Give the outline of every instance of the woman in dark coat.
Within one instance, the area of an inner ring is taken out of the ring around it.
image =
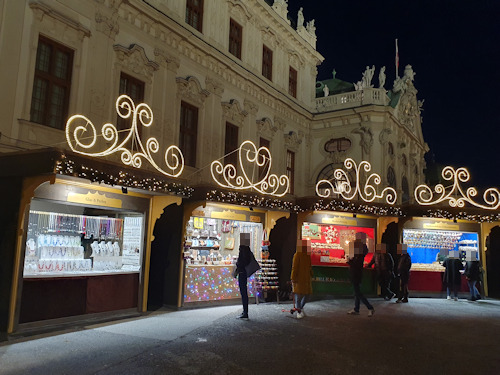
[[[449,256],[445,260],[442,265],[445,269],[443,277],[443,282],[447,287],[447,299],[450,300],[451,298],[451,290],[453,290],[454,298],[455,301],[458,301],[458,291],[460,287],[461,283],[461,275],[460,271],[463,267],[462,263],[458,256],[458,251],[450,251]]]
[[[480,280],[480,265],[477,259],[477,252],[471,251],[466,254],[467,259],[464,271],[464,274],[467,280],[468,286],[469,286],[470,296],[469,300],[474,301],[481,299],[481,295],[476,287],[476,283]]]

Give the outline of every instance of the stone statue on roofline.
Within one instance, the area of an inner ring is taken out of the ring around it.
[[[315,30],[316,32],[315,22],[314,18],[313,20],[309,21],[306,26],[306,30],[311,34],[315,36],[316,35]]]
[[[407,64],[405,68],[403,78],[397,77],[395,81],[394,80],[393,91],[396,92],[404,91],[407,89],[409,82],[413,82],[416,74],[413,70],[411,65]]]
[[[275,11],[289,24],[291,23],[288,19],[288,0],[274,0],[273,6],[272,6]]]
[[[303,9],[301,6],[300,8],[297,15],[297,29],[299,29],[303,27],[304,19],[303,13]]]
[[[327,85],[325,84],[323,88],[324,95],[325,97],[329,96],[329,89]]]
[[[380,69],[379,76],[379,88],[383,89],[385,84],[386,78],[385,69],[387,68],[384,66]]]

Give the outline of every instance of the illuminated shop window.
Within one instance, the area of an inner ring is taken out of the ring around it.
[[[72,50],[52,40],[42,36],[39,36],[32,95],[30,117],[31,121],[58,129],[63,129],[68,113],[69,100],[71,85],[73,54]]]

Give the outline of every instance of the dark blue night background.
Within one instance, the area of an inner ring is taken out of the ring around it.
[[[318,80],[330,78],[333,68],[337,73],[337,78],[351,82],[359,81],[366,66],[376,65],[376,71],[385,64],[387,77],[385,88],[391,87],[395,77],[395,39],[398,39],[401,76],[405,66],[410,63],[416,73],[415,82],[419,100],[425,99],[423,115],[423,134],[437,164],[467,167],[471,174],[470,185],[482,188],[500,186],[500,1],[494,0],[390,0],[350,0],[346,1],[328,0],[289,0],[289,15],[295,22],[299,6],[303,7],[305,21],[316,19],[317,49],[326,59],[319,68]]]

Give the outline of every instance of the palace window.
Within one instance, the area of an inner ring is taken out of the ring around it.
[[[225,156],[224,161],[226,165],[231,164],[237,168],[238,168],[238,153],[236,150],[239,148],[238,135],[239,128],[236,126],[226,121],[225,145]]]
[[[242,27],[232,19],[230,19],[230,23],[229,44],[229,52],[241,60],[242,42]]]
[[[269,159],[268,161],[267,159],[262,167],[259,167],[259,181],[263,179],[268,168]],[[259,148],[262,147],[266,147],[269,151],[270,149],[270,141],[264,138],[260,137],[259,142]]]
[[[180,134],[179,137],[179,147],[184,155],[185,165],[187,166],[196,167],[197,136],[198,120],[198,108],[191,105],[185,102],[181,102]]]
[[[296,98],[297,96],[297,72],[294,68],[290,67],[289,68],[289,94]]]
[[[388,185],[395,189],[397,188],[395,171],[394,170],[392,167],[388,167],[387,176]]]
[[[128,95],[134,102],[136,106],[144,101],[144,95],[145,83],[137,79],[122,72],[120,76],[119,95]],[[119,116],[118,115],[117,128],[119,130],[130,129],[132,124],[131,123],[132,119],[130,118],[125,119]],[[138,125],[138,129],[140,136],[142,133],[142,126]]]
[[[30,116],[30,121],[49,126],[58,129],[63,129],[68,115],[69,100],[71,85],[73,54],[73,50],[43,36],[39,36],[32,96]]]
[[[286,167],[286,173],[290,183],[289,193],[294,195],[294,181],[295,161],[295,153],[289,150],[287,150]]]
[[[185,21],[191,26],[200,32],[202,32],[203,10],[204,0],[186,0],[186,12]]]
[[[395,155],[394,154],[394,147],[392,143],[390,142],[388,142],[388,154],[391,156]]]
[[[272,81],[272,72],[273,58],[273,54],[272,50],[271,50],[264,45],[263,48],[262,72],[262,75],[271,81]]]

